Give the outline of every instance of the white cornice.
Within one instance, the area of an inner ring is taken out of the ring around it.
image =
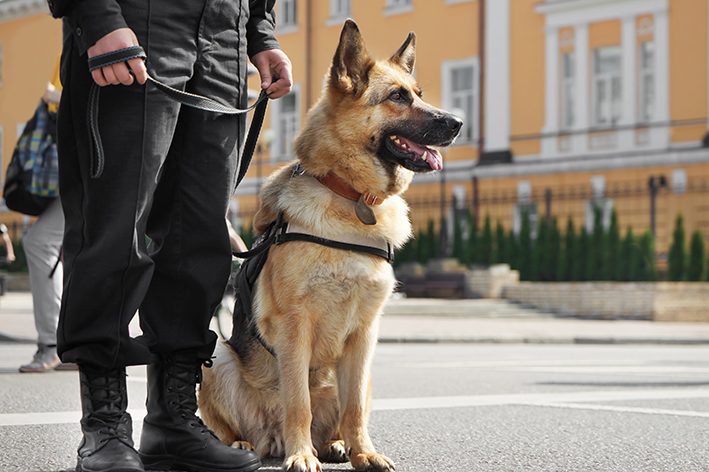
[[[0,0],[0,23],[39,13],[47,13],[49,12],[46,0]]]
[[[537,12],[546,16],[546,28],[555,28],[578,24],[586,24],[616,18],[632,17],[640,14],[668,12],[668,0],[552,0],[545,3],[541,3],[534,6]]]

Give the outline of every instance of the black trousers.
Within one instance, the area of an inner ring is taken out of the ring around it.
[[[212,113],[179,106],[150,85],[108,86],[101,89],[98,121],[106,158],[102,176],[91,179],[87,122],[87,99],[92,80],[87,67],[87,55],[79,56],[70,34],[65,36],[62,70],[64,87],[58,118],[58,136],[61,197],[66,219],[64,250],[65,281],[58,331],[58,351],[63,360],[102,369],[149,363],[151,352],[167,354],[177,351],[193,351],[204,360],[212,354],[217,336],[208,329],[211,316],[222,296],[230,272],[231,254],[225,216],[233,190],[245,128],[245,117]],[[129,0],[120,2],[124,17],[146,51],[149,73],[166,84],[242,108],[247,105],[246,80],[247,62],[245,32],[249,6],[238,0]],[[127,326],[139,309],[143,337],[130,338]]]

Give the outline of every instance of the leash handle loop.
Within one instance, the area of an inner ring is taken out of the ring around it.
[[[234,108],[203,96],[182,91],[166,85],[148,74],[148,79],[157,89],[176,102],[198,109],[211,112],[235,115],[244,114],[256,109],[254,114],[245,145],[236,186],[243,180],[253,155],[265,115],[268,98],[266,91],[262,90],[258,98],[250,107],[243,109]],[[91,162],[91,178],[97,178],[101,176],[104,166],[105,156],[98,126],[99,96],[100,87],[94,81],[89,94],[89,101],[87,115],[87,126],[89,130]],[[89,58],[88,63],[90,72],[100,68],[137,58],[145,61],[148,57],[141,46],[130,47]]]

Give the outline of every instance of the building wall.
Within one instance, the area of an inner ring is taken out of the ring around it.
[[[500,194],[519,197],[520,188],[527,186],[536,200],[549,188],[553,195],[574,187],[591,194],[592,181],[602,180],[609,191],[619,185],[646,186],[649,177],[663,175],[671,181],[674,171],[683,169],[690,182],[709,180],[709,150],[700,147],[706,133],[709,102],[709,2],[702,0],[580,0],[559,2],[534,0],[482,0],[412,0],[412,7],[389,10],[386,0],[353,0],[350,15],[358,24],[370,52],[376,58],[387,58],[402,44],[410,30],[417,34],[417,65],[415,73],[427,101],[440,108],[446,100],[445,64],[471,60],[478,69],[478,115],[472,117],[477,135],[472,142],[454,145],[444,152],[444,172],[417,176],[405,197],[412,202],[427,200],[425,212],[414,209],[411,215],[417,230],[432,219],[438,224],[441,210],[449,214],[454,193],[472,206],[475,185],[480,202]],[[8,0],[0,3],[0,44],[2,48],[2,82],[0,86],[0,124],[3,130],[3,162],[6,167],[13,148],[18,124],[27,121],[44,89],[61,46],[61,23],[47,16],[45,3],[39,0]],[[276,31],[282,46],[293,62],[300,120],[319,97],[345,18],[331,18],[330,0],[297,0],[297,25]],[[605,46],[622,47],[623,116],[617,128],[595,130],[592,123],[592,83],[593,49]],[[688,198],[661,188],[657,219],[658,251],[666,251],[676,212],[683,211],[688,233],[699,227],[709,240],[709,218],[698,205],[687,205]],[[266,176],[286,161],[273,155],[273,147],[263,138],[246,178],[238,190],[233,208],[248,221],[258,205],[255,195]],[[638,92],[635,81],[639,58],[638,44],[651,38],[655,43],[655,122],[645,125],[637,120]],[[572,130],[560,130],[560,86],[561,54],[571,51],[576,54],[576,122]],[[647,195],[615,199],[622,229],[631,220],[636,234],[649,228]],[[510,149],[512,163],[478,166],[479,138],[488,138],[491,151]],[[514,207],[520,200],[480,208],[479,218],[484,217],[484,210],[494,211],[506,228],[513,225]],[[564,213],[571,213],[578,227],[586,220],[584,202],[561,204],[554,198],[552,208],[562,207],[556,218],[565,219]],[[264,128],[274,130],[276,113],[269,112]],[[252,89],[260,88],[256,74],[249,81]],[[18,216],[7,212],[0,217],[12,220]],[[486,21],[481,31],[481,13]]]

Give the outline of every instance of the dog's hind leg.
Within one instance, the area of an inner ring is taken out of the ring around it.
[[[338,383],[342,413],[340,424],[340,430],[345,443],[351,465],[357,470],[393,471],[395,466],[392,460],[385,456],[376,452],[368,432],[367,425],[371,402],[371,376],[370,371],[371,361],[377,337],[376,328],[370,325],[352,333],[347,339],[343,353],[338,366]]]

